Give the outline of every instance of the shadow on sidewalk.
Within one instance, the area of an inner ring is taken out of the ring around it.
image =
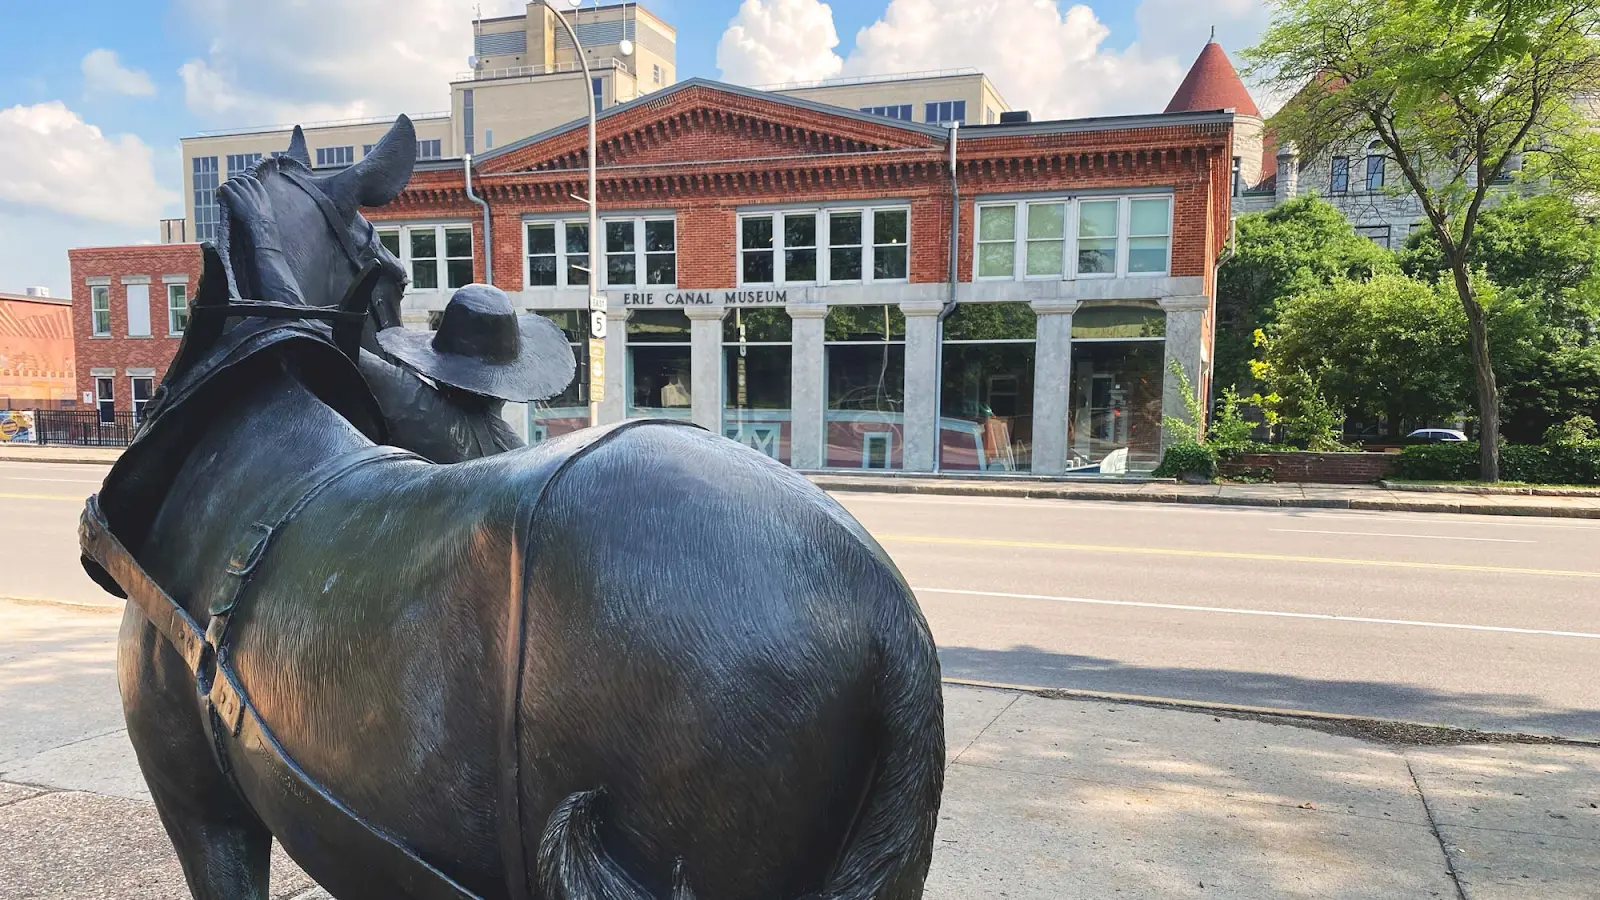
[[[1313,679],[1283,674],[1224,669],[1139,666],[1108,658],[1054,652],[1020,644],[1004,651],[960,646],[941,646],[939,652],[945,677],[1045,687],[1338,713],[1490,731],[1519,732],[1600,741],[1600,710],[1551,707],[1538,697],[1526,694],[1441,692],[1405,685],[1371,681]]]

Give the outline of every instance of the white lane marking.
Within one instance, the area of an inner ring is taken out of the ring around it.
[[[1435,535],[1329,530],[1278,528],[1268,528],[1268,532],[1382,537],[1489,542],[1532,544],[1537,542],[1533,540],[1444,535]]]
[[[0,474],[0,481],[58,482],[65,483],[75,483],[89,485],[97,485],[103,483],[103,478],[90,480],[62,478],[45,478],[22,476],[11,476]]]
[[[1257,616],[1399,626],[1575,638],[1600,640],[1600,634],[1580,632],[1469,624],[1337,615],[1333,614],[1216,607],[1133,601],[1120,601],[1033,594],[921,587],[912,587],[913,592],[1046,601],[1061,603]]]

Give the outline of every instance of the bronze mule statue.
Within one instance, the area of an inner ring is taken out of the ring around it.
[[[936,651],[912,593],[883,551],[849,514],[803,478],[755,451],[688,425],[643,421],[585,431],[488,458],[441,466],[385,444],[386,417],[355,362],[385,275],[357,207],[387,204],[409,179],[415,140],[403,118],[367,164],[321,179],[291,158],[263,161],[254,174],[259,196],[229,202],[252,226],[226,262],[210,250],[189,333],[131,445],[85,510],[81,532],[86,568],[104,588],[130,599],[120,635],[119,674],[130,740],[196,899],[265,899],[272,839],[336,897],[567,900],[898,900],[922,896],[943,777],[942,709]]]

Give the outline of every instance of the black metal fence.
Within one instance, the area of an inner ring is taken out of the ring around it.
[[[108,447],[121,447],[130,443],[137,426],[133,412],[115,412],[104,416],[96,409],[76,409],[72,410],[37,410],[34,414],[36,441],[42,445],[66,445]]]

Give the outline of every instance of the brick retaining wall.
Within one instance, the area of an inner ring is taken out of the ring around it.
[[[1375,483],[1389,475],[1398,456],[1394,454],[1359,452],[1268,452],[1240,454],[1219,464],[1220,473],[1226,476],[1271,469],[1273,481],[1291,483],[1359,484]]]

